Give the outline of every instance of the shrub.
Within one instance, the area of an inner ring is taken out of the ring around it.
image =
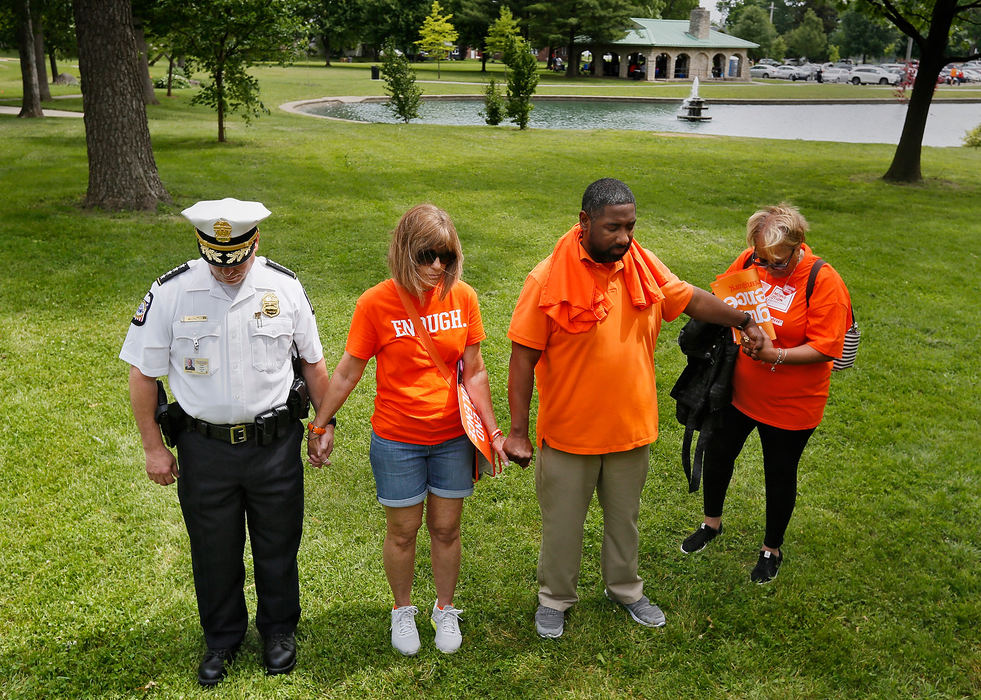
[[[524,41],[516,41],[512,40],[505,55],[505,61],[511,70],[507,80],[507,94],[506,115],[523,130],[527,128],[533,106],[530,99],[534,94],[539,80],[536,57],[531,53],[530,46]]]
[[[191,84],[189,79],[183,75],[179,74],[175,72],[172,77],[171,89],[183,89],[190,88]],[[154,87],[160,89],[166,89],[167,87],[168,79],[166,75],[154,81]]]
[[[418,110],[422,94],[422,90],[415,83],[416,79],[407,59],[395,48],[394,43],[389,40],[384,47],[383,64],[381,70],[387,91],[391,97],[387,105],[392,112],[406,123],[412,119],[418,117]]]
[[[964,139],[964,145],[967,146],[977,148],[981,148],[981,123],[978,126],[966,132]]]
[[[484,117],[487,124],[496,126],[502,122],[505,117],[505,102],[502,94],[498,89],[496,81],[491,79],[484,93],[484,100],[485,108],[481,113]]]

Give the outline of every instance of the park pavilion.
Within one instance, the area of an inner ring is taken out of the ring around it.
[[[650,81],[658,79],[692,79],[696,77],[703,81],[714,79],[745,80],[749,78],[749,64],[747,52],[758,44],[711,29],[708,9],[697,7],[691,11],[690,21],[632,18],[625,37],[612,42],[592,44],[588,39],[583,40],[591,50],[593,57],[599,59],[593,73],[602,76],[625,78],[641,78]]]

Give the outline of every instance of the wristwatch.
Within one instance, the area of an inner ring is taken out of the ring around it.
[[[744,318],[742,322],[734,327],[740,331],[745,329],[748,324],[752,321],[752,316],[749,312],[744,312]]]

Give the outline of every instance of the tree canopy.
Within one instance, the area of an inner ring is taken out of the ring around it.
[[[193,99],[196,103],[208,105],[218,113],[218,142],[225,142],[225,115],[237,111],[248,121],[267,110],[259,98],[259,84],[246,70],[259,61],[290,61],[299,48],[298,43],[302,36],[300,16],[291,0],[186,0],[181,4],[180,41],[190,61],[210,74],[211,79]]]
[[[812,60],[820,60],[826,57],[828,40],[824,30],[823,23],[813,10],[808,9],[801,23],[786,35],[786,43],[790,53],[799,57],[806,57]]]
[[[438,0],[434,0],[431,7],[431,12],[425,19],[419,32],[420,39],[414,42],[422,50],[426,52],[437,60],[437,78],[440,79],[440,61],[446,59],[452,49],[454,49],[459,34],[449,20],[453,18],[452,14],[442,14],[442,8]]]
[[[774,26],[769,20],[767,13],[761,7],[754,5],[748,5],[741,9],[735,24],[729,29],[734,36],[759,44],[758,48],[748,49],[749,57],[755,60],[771,55],[771,51],[778,34]]]
[[[863,13],[854,8],[850,8],[841,15],[839,27],[832,36],[832,40],[846,56],[862,56],[864,62],[868,56],[883,56],[887,48],[895,44],[899,37],[897,30],[892,26],[881,19],[870,16],[867,12]]]

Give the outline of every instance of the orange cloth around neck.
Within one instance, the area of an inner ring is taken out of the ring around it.
[[[587,331],[596,323],[607,317],[614,302],[582,264],[581,227],[578,223],[558,240],[551,256],[539,303],[544,313],[566,332],[579,333]],[[659,272],[652,256],[633,239],[627,253],[623,258],[623,279],[629,299],[635,308],[641,309],[662,301],[664,297],[659,288],[667,283],[665,277]]]
[[[590,324],[582,331],[567,331],[542,307],[541,298],[552,259],[548,258],[537,265],[527,277],[513,313],[508,335],[513,342],[542,352],[534,371],[539,401],[535,438],[540,448],[544,441],[553,448],[575,454],[604,454],[629,450],[655,441],[658,433],[654,352],[662,320],[671,321],[683,312],[692,298],[694,288],[675,275],[649,251],[644,251],[655,263],[663,300],[643,307],[633,305],[627,286],[625,265],[594,263],[583,251],[577,263],[613,303],[606,317]]]

